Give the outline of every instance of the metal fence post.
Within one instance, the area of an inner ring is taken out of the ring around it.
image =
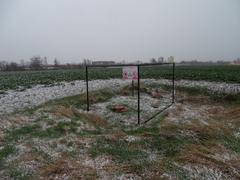
[[[89,94],[88,90],[89,92],[88,87],[88,67],[86,64],[86,72],[85,70],[86,74],[86,87],[87,101],[87,111],[89,111]]]
[[[137,68],[138,66],[138,125],[140,125],[140,69],[138,64]]]
[[[172,78],[172,103],[176,102],[175,101],[175,63],[173,63],[173,67]]]
[[[132,95],[134,98],[134,80],[132,80]]]

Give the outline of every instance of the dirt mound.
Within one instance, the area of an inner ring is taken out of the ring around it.
[[[125,105],[112,105],[110,109],[115,112],[120,113],[128,111],[128,107]]]

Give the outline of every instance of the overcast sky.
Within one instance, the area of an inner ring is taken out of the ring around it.
[[[0,0],[0,60],[15,61],[22,59],[29,60],[29,58],[35,55],[47,56],[50,63],[55,56],[62,62],[77,62],[87,58],[94,60],[115,60],[119,61],[124,60],[128,61],[147,60],[153,57],[157,57],[162,56],[167,57],[173,55],[176,60],[190,60],[194,59],[207,60],[232,60],[240,56],[240,0]]]

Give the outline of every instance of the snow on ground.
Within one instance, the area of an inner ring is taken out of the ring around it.
[[[131,97],[133,96],[117,96],[119,97],[114,97],[109,100],[109,101],[101,103],[98,103],[91,106],[91,110],[96,113],[110,121],[114,121],[114,123],[122,123],[126,125],[135,124],[137,124],[137,108],[138,110],[137,96]],[[171,96],[171,94],[167,94],[162,97],[164,98],[159,99],[153,98],[147,94],[143,93],[142,95],[141,93],[140,106],[140,122],[144,122],[163,109],[168,106],[172,103]],[[111,105],[116,105],[118,104],[125,105],[128,107],[128,111],[123,113],[119,113],[113,112],[110,108]]]
[[[11,90],[6,92],[6,94],[2,94],[0,97],[0,114],[10,113],[20,109],[32,107],[37,106],[50,100],[71,96],[79,94],[86,92],[86,85],[85,81],[74,81],[72,82],[63,82],[59,84],[51,86],[38,85],[32,88],[27,89],[23,91],[15,91]],[[120,88],[128,84],[130,82],[119,80],[121,79],[112,79],[108,80],[96,80],[89,82],[89,90],[97,90],[107,88],[113,89]]]
[[[85,81],[74,81],[72,82],[64,82],[49,86],[43,85],[38,85],[28,89],[20,91],[18,90],[10,90],[5,93],[0,95],[0,114],[4,114],[14,112],[14,111],[32,107],[39,105],[53,99],[67,97],[65,96],[70,96],[83,93],[86,91],[86,85]],[[205,87],[214,92],[239,93],[240,91],[240,84],[231,84],[215,82],[182,80],[174,82],[178,86],[193,87]],[[130,83],[130,81],[124,81],[120,79],[111,79],[107,80],[94,80],[89,82],[89,90],[97,90],[107,88],[115,90],[120,88]],[[161,80],[148,79],[144,79],[140,82],[148,83],[171,84],[170,80],[161,79]]]
[[[183,80],[179,80],[175,81],[175,83],[176,86],[187,87],[199,87],[206,88],[211,91],[215,92],[226,93],[240,93],[240,84],[238,83],[231,83],[217,82],[201,81]],[[172,82],[171,80],[163,79],[158,80],[152,79],[147,79],[142,81],[149,83],[154,83],[170,85],[172,84]]]

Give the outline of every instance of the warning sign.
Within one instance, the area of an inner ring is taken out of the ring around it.
[[[126,66],[128,67],[123,67],[122,75],[124,80],[136,80],[138,79],[138,75],[137,66]]]

